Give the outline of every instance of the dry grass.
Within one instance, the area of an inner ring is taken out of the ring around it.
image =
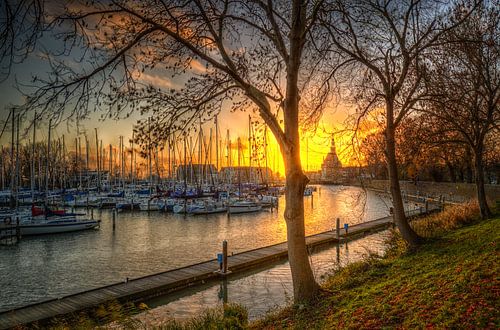
[[[417,220],[413,222],[412,226],[418,234],[424,237],[435,237],[440,235],[447,231],[459,228],[465,225],[473,223],[479,220],[479,207],[477,201],[472,200],[465,203],[458,205],[447,206],[443,211]]]

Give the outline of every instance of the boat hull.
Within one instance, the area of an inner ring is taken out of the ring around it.
[[[248,213],[257,212],[262,210],[262,206],[260,205],[253,205],[251,206],[230,206],[229,209],[229,213],[231,214],[235,214]]]
[[[88,221],[84,221],[73,223],[63,224],[65,223],[55,223],[33,224],[24,224],[20,225],[20,232],[22,236],[37,235],[50,234],[61,233],[93,229],[100,225],[100,221],[96,220],[92,220]]]

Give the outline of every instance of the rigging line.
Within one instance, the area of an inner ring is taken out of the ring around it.
[[[9,114],[6,120],[5,121],[4,126],[0,134],[0,139],[1,139],[8,123],[11,115],[12,113],[13,112],[9,111]]]

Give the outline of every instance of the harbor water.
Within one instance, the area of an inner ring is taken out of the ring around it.
[[[283,213],[285,202],[281,196],[278,210],[236,215],[219,214],[196,216],[154,212],[129,212],[117,213],[115,231],[112,225],[112,210],[94,210],[94,217],[102,220],[101,228],[97,230],[23,238],[17,245],[0,247],[0,311],[8,310],[30,304],[134,278],[172,269],[215,258],[221,247],[221,241],[227,240],[231,254],[286,241],[286,229]],[[387,216],[389,212],[390,201],[385,197],[356,187],[320,186],[313,197],[305,197],[305,222],[307,235],[334,229],[337,216],[342,223],[354,224]],[[239,294],[251,296],[252,288],[248,285],[253,281],[274,281],[282,288],[291,286],[290,281],[284,279],[289,271],[287,263],[265,270],[266,271],[229,282],[229,292],[230,299]],[[322,252],[312,257],[312,261],[330,269],[331,253]],[[363,249],[370,249],[370,243],[375,250],[380,250],[382,238],[375,236],[373,241],[368,240]],[[254,316],[270,308],[274,304],[261,304],[262,308],[250,313]],[[177,307],[169,307],[174,314],[187,309],[178,303]],[[354,248],[357,243],[353,243],[351,255],[359,255]],[[281,296],[291,295],[287,288]],[[278,305],[282,305],[286,299],[280,299]],[[326,259],[321,259],[322,253],[326,253]],[[269,289],[271,293],[277,290]]]

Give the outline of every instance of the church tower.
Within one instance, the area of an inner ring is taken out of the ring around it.
[[[322,170],[321,173],[322,180],[329,181],[334,181],[338,176],[339,170],[342,166],[337,154],[336,149],[334,137],[332,136],[330,151],[326,156],[321,167]]]

